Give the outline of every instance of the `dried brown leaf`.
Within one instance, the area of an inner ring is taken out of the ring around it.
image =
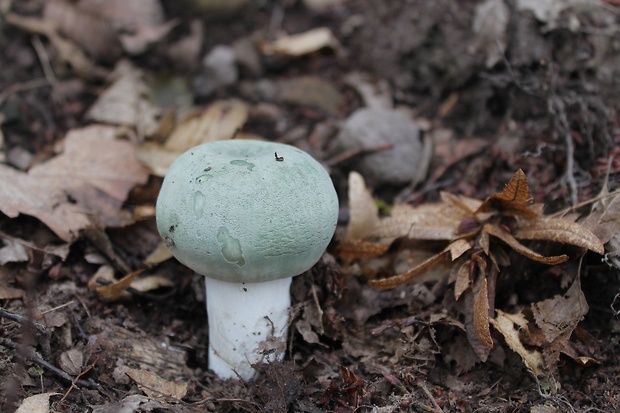
[[[550,265],[554,265],[562,263],[568,260],[568,256],[564,254],[559,256],[544,256],[526,247],[522,244],[507,231],[495,225],[489,224],[485,224],[483,228],[483,232],[500,239],[510,246],[515,251],[522,255],[526,256],[528,258],[538,262]]]
[[[539,217],[535,218],[522,220],[514,234],[515,238],[531,240],[545,240],[567,244],[576,246],[590,250],[602,255],[604,254],[604,246],[600,239],[593,233],[582,225],[572,222],[566,219],[545,217]]]
[[[433,256],[414,268],[404,273],[388,278],[368,281],[368,284],[372,287],[381,290],[386,290],[395,288],[420,276],[439,265],[449,262],[449,250],[447,249]]]
[[[455,268],[458,268],[455,273],[456,280],[455,278],[454,294],[455,300],[458,301],[461,296],[470,286],[470,260],[464,260],[462,264]]]
[[[525,173],[520,168],[501,193],[497,193],[488,197],[475,212],[475,214],[497,211],[507,215],[514,215],[528,217],[534,217],[538,216],[538,212],[529,207],[532,203],[532,198]]]
[[[90,13],[79,9],[72,3],[59,0],[50,0],[45,2],[43,13],[45,21],[50,23],[57,27],[61,34],[76,43],[92,57],[96,60],[113,61],[121,55],[122,49],[115,30],[111,24],[99,14]]]
[[[21,16],[15,13],[8,13],[4,16],[7,22],[31,33],[47,36],[56,49],[61,59],[71,65],[77,74],[85,79],[96,80],[104,79],[108,73],[107,69],[96,65],[90,60],[79,46],[58,34],[56,27],[52,22],[37,18]]]
[[[59,358],[59,365],[62,370],[71,375],[75,376],[79,375],[83,368],[84,364],[84,355],[82,351],[77,348],[73,348],[66,351],[62,352]]]
[[[473,325],[478,339],[481,344],[489,349],[493,347],[493,341],[490,333],[489,322],[489,311],[488,286],[486,277],[483,275],[480,279],[480,286],[474,294],[473,319]]]
[[[466,239],[460,238],[450,243],[449,248],[452,261],[454,261],[463,255],[467,251],[471,250],[472,246],[471,242]]]
[[[79,231],[91,225],[91,216],[104,225],[119,225],[126,223],[118,213],[129,192],[135,185],[146,182],[148,175],[147,170],[137,161],[134,147],[131,143],[116,139],[116,128],[105,126],[96,125],[70,131],[65,139],[63,153],[41,164],[35,165],[27,174],[0,164],[0,180],[3,184],[0,188],[0,210],[11,218],[18,216],[20,213],[33,216],[40,220],[65,241],[72,241],[77,238]]]
[[[188,387],[188,383],[184,382],[180,383],[165,380],[156,374],[144,369],[129,369],[126,374],[138,384],[139,388],[149,397],[158,400],[171,398],[177,400],[182,399],[187,393]]]
[[[620,233],[620,190],[605,196],[595,204],[590,214],[579,222],[583,227],[587,228],[604,244],[608,243],[616,234]]]
[[[143,270],[139,270],[131,273],[127,275],[121,279],[111,284],[98,287],[95,290],[99,297],[102,301],[109,302],[116,301],[126,296],[126,290],[136,278],[139,275],[143,272]],[[96,281],[95,277],[97,274],[92,278]]]
[[[512,314],[505,313],[501,310],[497,310],[497,314],[495,318],[490,320],[495,329],[501,333],[511,349],[521,356],[523,362],[528,369],[536,376],[542,376],[544,369],[544,361],[542,355],[539,351],[526,349],[519,337],[520,331],[527,331],[528,327],[528,321],[522,313]]]
[[[414,208],[408,205],[396,205],[393,209],[390,216],[381,220],[375,232],[376,237],[395,238],[406,236],[412,239],[429,240],[452,240],[461,221],[472,216],[475,209],[480,205],[480,201],[462,196],[457,196],[447,193],[441,193],[442,201],[438,203],[424,204]]]
[[[171,135],[164,145],[166,149],[183,152],[193,147],[203,143],[220,140],[230,139],[234,137],[236,132],[244,125],[248,117],[248,108],[246,104],[241,101],[232,99],[217,101],[208,106],[205,110],[200,111],[196,111],[187,115],[178,122]]]
[[[160,241],[157,246],[147,257],[144,261],[144,265],[156,265],[169,259],[173,257],[173,256],[169,248],[166,246],[164,241]]]
[[[335,49],[339,49],[339,44],[337,40],[330,29],[326,27],[320,27],[296,34],[284,36],[272,42],[265,42],[260,45],[261,52],[266,55],[285,55],[295,57],[306,55],[327,47]]]
[[[23,297],[25,294],[24,290],[0,285],[0,300],[9,300]]]
[[[363,176],[353,170],[349,175],[348,182],[349,186],[348,193],[348,199],[350,215],[345,238],[347,240],[360,240],[372,235],[379,221],[378,214],[378,208],[370,192],[366,186]]]
[[[0,249],[0,266],[4,265],[10,262],[24,262],[29,260],[28,253],[26,247],[22,244],[13,240],[9,239],[4,239],[3,241],[4,245]]]
[[[566,293],[541,302],[532,304],[531,308],[537,325],[542,331],[544,338],[547,342],[542,345],[545,365],[548,369],[556,369],[561,352],[565,349],[572,333],[579,323],[587,313],[589,309],[585,296],[581,289],[579,275],[579,266],[575,265],[571,268],[576,274],[576,279]]]
[[[146,292],[156,290],[163,287],[174,287],[174,282],[168,278],[158,275],[151,275],[132,281],[130,285],[133,289],[142,292]]]
[[[389,248],[391,244],[387,243],[378,243],[372,242],[355,240],[357,241],[344,241],[339,244],[337,248],[337,251],[340,258],[345,261],[350,261],[355,259],[368,258],[374,258],[383,255]]]
[[[589,308],[584,294],[581,289],[579,280],[576,279],[566,293],[537,303],[532,304],[532,311],[537,324],[541,329],[547,341],[551,343],[567,330],[572,331],[588,312]]]
[[[140,137],[151,136],[158,130],[159,124],[157,119],[161,112],[147,97],[147,86],[143,79],[144,73],[127,61],[120,61],[111,76],[115,80],[106,90],[101,93],[95,103],[91,106],[86,115],[87,119],[107,124],[128,126],[134,128]]]
[[[59,395],[59,393],[49,392],[35,395],[28,397],[22,400],[21,404],[14,413],[49,413],[50,409],[50,400],[49,400],[51,396]]]

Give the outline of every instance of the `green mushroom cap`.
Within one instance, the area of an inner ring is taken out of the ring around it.
[[[332,181],[323,166],[305,152],[293,146],[278,143],[249,140],[229,140],[204,144],[190,149],[174,161],[165,177],[157,200],[156,213],[158,231],[176,258],[191,269],[208,277],[230,282],[254,283],[295,276],[311,268],[320,258],[331,239],[336,228],[338,213],[338,199]]]

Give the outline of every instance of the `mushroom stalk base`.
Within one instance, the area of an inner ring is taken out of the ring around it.
[[[209,327],[209,368],[222,378],[240,378],[250,380],[256,373],[251,364],[281,360],[285,354],[288,323],[288,310],[290,306],[290,288],[292,277],[260,283],[232,283],[213,279],[205,278],[207,308]]]

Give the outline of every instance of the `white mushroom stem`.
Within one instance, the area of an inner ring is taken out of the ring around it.
[[[205,277],[207,310],[209,327],[209,368],[222,378],[240,378],[250,380],[256,372],[251,365],[260,362],[268,362],[282,359],[285,353],[288,322],[288,310],[290,306],[290,288],[292,277],[259,283],[233,283]]]

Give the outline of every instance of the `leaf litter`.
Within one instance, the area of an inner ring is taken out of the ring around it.
[[[378,211],[369,207],[374,203],[359,177],[351,180],[350,199],[360,203],[350,205],[352,219],[347,234],[351,234],[352,227],[368,235],[357,240],[344,239],[340,249],[346,248],[345,259],[349,262],[355,255],[355,242],[383,245],[402,238],[419,241],[444,240],[448,245],[439,252],[403,273],[391,277],[368,280],[371,287],[381,290],[393,289],[420,277],[438,266],[444,266],[448,283],[453,284],[455,310],[461,313],[469,343],[480,361],[486,361],[497,340],[493,339],[490,325],[496,326],[512,350],[520,354],[527,368],[536,375],[552,375],[557,372],[560,351],[567,345],[572,332],[589,310],[579,285],[581,253],[567,268],[572,270],[572,286],[561,296],[532,303],[530,325],[542,331],[544,339],[537,343],[538,350],[526,349],[523,343],[517,341],[510,315],[500,310],[495,316],[495,302],[496,290],[503,281],[503,277],[511,277],[511,251],[541,264],[558,265],[569,261],[568,254],[544,255],[523,244],[521,240],[557,243],[574,246],[603,255],[604,247],[600,239],[585,227],[567,219],[541,216],[542,205],[534,205],[525,173],[519,169],[501,192],[492,195],[481,201],[442,193],[442,202],[435,204],[424,204],[418,207],[396,205],[388,216],[376,221],[370,218],[353,219],[364,210],[378,220]],[[356,258],[369,259],[365,248]],[[519,329],[529,326],[521,315]],[[374,232],[364,226],[373,222]]]
[[[295,278],[292,291],[295,303],[289,362],[260,367],[262,375],[252,390],[236,382],[222,384],[206,370],[206,347],[201,280],[171,260],[152,225],[156,191],[171,160],[188,147],[209,140],[266,136],[299,145],[321,160],[328,135],[305,142],[301,135],[335,128],[335,121],[371,95],[377,105],[408,106],[427,117],[433,110],[408,88],[409,68],[396,78],[374,73],[352,86],[360,96],[355,98],[338,81],[347,58],[356,62],[360,49],[347,56],[351,36],[373,27],[373,16],[362,10],[336,25],[324,25],[330,18],[305,21],[288,36],[279,36],[277,9],[270,18],[269,29],[245,38],[258,57],[258,71],[212,96],[202,106],[164,107],[153,100],[152,61],[186,70],[199,65],[201,49],[213,50],[218,25],[208,21],[209,37],[166,19],[159,1],[113,2],[45,1],[46,13],[6,13],[6,21],[22,32],[44,37],[33,42],[40,64],[52,63],[43,84],[74,74],[82,78],[97,96],[86,116],[68,120],[72,126],[87,118],[108,124],[75,129],[65,138],[64,151],[55,156],[38,149],[30,161],[0,165],[4,186],[0,187],[5,263],[0,269],[0,294],[9,308],[29,315],[32,292],[42,304],[30,312],[46,320],[45,327],[31,338],[26,327],[3,321],[2,350],[19,338],[69,373],[68,399],[51,403],[46,393],[68,377],[41,372],[41,358],[27,351],[33,366],[27,374],[20,363],[7,364],[7,382],[22,384],[20,396],[1,395],[15,406],[33,392],[41,391],[41,409],[71,409],[67,403],[85,401],[95,412],[136,411],[353,411],[362,409],[441,411],[492,411],[491,400],[504,397],[501,409],[552,411],[572,382],[561,375],[576,371],[590,387],[589,372],[560,362],[560,356],[582,367],[607,361],[596,346],[599,331],[587,331],[580,322],[585,315],[600,310],[585,301],[586,275],[599,257],[583,251],[605,252],[608,264],[618,257],[617,193],[600,195],[592,212],[575,221],[576,214],[543,215],[542,205],[533,204],[525,175],[518,171],[504,190],[483,200],[465,196],[481,192],[474,184],[491,185],[504,177],[498,170],[526,168],[542,190],[561,191],[552,181],[559,161],[539,154],[519,158],[524,138],[535,132],[536,149],[564,148],[546,138],[550,131],[533,130],[519,121],[516,107],[506,108],[508,125],[494,125],[501,108],[491,118],[468,116],[472,124],[452,123],[464,106],[494,106],[495,95],[472,102],[467,89],[443,90],[437,118],[426,119],[425,142],[436,143],[430,177],[418,193],[413,181],[392,206],[385,203],[391,193],[380,187],[375,201],[360,175],[350,174],[348,184],[338,163],[327,163],[343,199],[349,189],[349,225],[340,225],[334,246],[311,272]],[[558,6],[554,3],[486,1],[447,13],[444,3],[425,6],[425,19],[394,42],[399,54],[415,56],[419,86],[423,88],[434,70],[432,61],[471,61],[477,69],[493,65],[481,78],[494,83],[486,94],[505,93],[502,64],[516,64],[507,72],[517,91],[511,101],[520,102],[519,90],[532,87],[514,60],[516,14],[515,7],[528,10],[558,38],[559,11],[571,18],[567,32],[588,36],[586,7]],[[470,54],[464,59],[448,57],[449,46],[423,58],[411,47],[426,24],[441,35],[447,25],[431,13],[434,7],[455,19],[468,9],[465,25],[474,36],[447,42]],[[512,131],[524,129],[506,153],[495,159],[497,147],[487,136],[478,138],[474,123]],[[261,99],[277,103],[268,131],[251,113]],[[394,71],[401,63],[389,60],[390,41],[371,55],[380,66]],[[598,144],[598,135],[588,135],[589,119],[581,130],[570,130],[577,145]],[[270,83],[285,89],[274,97],[243,95],[248,82],[264,93]],[[545,404],[534,406],[537,396],[526,391],[537,382]],[[5,147],[15,152],[15,132],[10,124]],[[589,44],[599,58],[605,55],[603,40]],[[438,203],[419,202],[445,186]],[[517,360],[532,376],[532,383],[520,378]],[[183,39],[191,40],[190,52],[178,58]],[[16,94],[11,87],[0,95],[0,106]],[[32,99],[32,83],[14,89]],[[435,94],[451,81],[433,79]],[[406,12],[380,17],[387,20],[412,17]],[[445,185],[467,165],[463,180]],[[294,11],[284,21],[287,32],[295,23]],[[172,295],[149,294],[174,285]],[[390,6],[374,1],[373,15]],[[83,131],[115,138],[88,139]],[[396,24],[388,29],[396,37],[402,32]],[[333,7],[338,14],[350,6],[344,3]],[[82,137],[79,145],[68,136],[73,132]],[[225,28],[228,42],[236,21]],[[34,121],[32,134],[44,140]],[[4,129],[4,107],[0,107],[0,126]],[[7,53],[9,66],[20,60]],[[330,66],[331,57],[338,59],[338,70]],[[122,55],[132,60],[131,65],[115,58]],[[101,160],[90,158],[88,151],[99,153]],[[570,118],[571,123],[582,125],[583,118]],[[93,291],[84,291],[89,278]],[[98,393],[93,381],[106,389]],[[540,119],[525,115],[534,124]]]

